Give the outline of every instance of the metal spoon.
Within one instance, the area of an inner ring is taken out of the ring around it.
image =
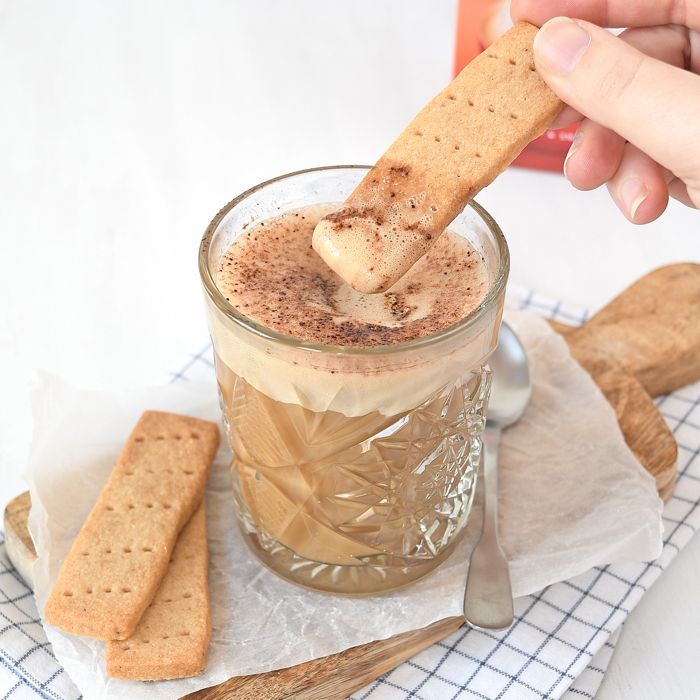
[[[513,602],[508,564],[498,541],[497,522],[497,507],[498,485],[497,477],[498,453],[502,429],[515,423],[523,414],[532,392],[526,353],[517,336],[507,324],[502,323],[498,345],[489,363],[494,375],[483,440],[482,460],[484,484],[484,500],[482,534],[471,555],[464,601],[464,615],[468,624],[477,628],[497,630],[508,628],[513,622]]]

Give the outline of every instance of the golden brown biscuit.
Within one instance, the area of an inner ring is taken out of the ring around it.
[[[44,611],[45,621],[72,633],[105,640],[130,638],[163,578],[179,533],[201,501],[210,466],[219,444],[219,431],[214,423],[176,414],[148,411],[139,420],[116,463],[108,481],[66,557]]]
[[[506,168],[528,143],[543,132],[561,109],[562,103],[537,73],[533,62],[532,45],[537,28],[521,21],[464,68],[451,84],[424,107],[361,182],[340,210],[323,218],[314,231],[313,247],[330,267],[359,292],[375,293],[387,290],[424,254],[473,196]]]

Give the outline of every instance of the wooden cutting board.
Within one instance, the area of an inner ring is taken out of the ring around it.
[[[645,276],[622,293],[581,327],[573,328],[553,321],[552,326],[564,336],[574,357],[592,376],[614,408],[625,440],[640,461],[656,480],[658,492],[664,500],[670,496],[675,484],[677,448],[674,438],[651,398],[700,379],[700,264],[685,263],[663,267]],[[217,686],[187,695],[190,700],[279,700],[293,698],[300,700],[329,700],[342,699],[437,641],[457,630],[465,622],[461,616],[441,620],[427,627],[349,649],[342,652],[293,667],[269,673],[233,678]],[[8,552],[21,574],[29,579],[29,566],[36,554],[26,526],[30,505],[29,493],[25,493],[13,500],[5,510],[5,529]]]

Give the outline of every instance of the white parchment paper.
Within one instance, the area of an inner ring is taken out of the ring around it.
[[[501,455],[500,506],[502,541],[510,562],[514,594],[519,597],[602,564],[655,558],[661,549],[661,505],[652,480],[625,445],[612,409],[588,375],[570,356],[565,342],[540,318],[528,312],[511,312],[508,318],[527,348],[534,385],[532,399],[523,420],[505,433]],[[479,532],[481,513],[475,506],[466,538],[449,560],[432,575],[403,592],[363,599],[352,599],[316,594],[286,583],[262,567],[250,554],[237,529],[227,470],[230,453],[222,446],[207,489],[213,633],[206,670],[198,678],[154,683],[109,680],[104,673],[104,643],[69,635],[47,625],[47,634],[57,657],[86,698],[172,698],[238,675],[274,670],[419,627],[461,612],[468,554]],[[77,390],[55,378],[43,377],[34,395],[34,436],[27,476],[32,498],[30,528],[39,555],[33,571],[38,608],[42,611],[65,554],[103,486],[126,437],[144,409],[170,410],[218,421],[219,411],[214,384],[183,383],[113,394]]]

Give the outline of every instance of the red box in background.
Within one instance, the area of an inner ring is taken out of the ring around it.
[[[457,34],[454,73],[455,75],[472,59],[512,25],[509,9],[509,0],[459,0],[457,22]],[[561,129],[549,129],[541,136],[535,140],[519,155],[514,164],[520,166],[561,172],[565,158],[577,128],[575,125]]]

